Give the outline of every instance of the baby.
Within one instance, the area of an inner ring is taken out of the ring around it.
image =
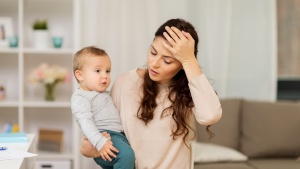
[[[106,91],[110,84],[110,80],[111,62],[109,57],[105,51],[96,47],[90,46],[91,47],[86,47],[78,51],[73,58],[73,71],[76,79],[80,87],[73,93],[71,100],[72,105],[71,106],[72,112],[83,133],[87,138],[99,152],[101,158],[94,158],[95,162],[104,169],[122,168],[127,169],[134,169],[135,156],[133,150],[130,146],[127,139],[124,134],[119,115],[119,113],[116,108],[108,91]],[[103,136],[101,132],[106,132],[110,134],[111,140]]]

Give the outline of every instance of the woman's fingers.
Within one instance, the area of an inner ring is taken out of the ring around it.
[[[180,37],[168,26],[165,27],[165,28],[168,33],[170,36],[169,36],[175,43],[179,41],[180,39]]]
[[[190,40],[194,40],[193,39],[190,34],[183,31],[181,31],[177,28],[175,27],[171,27],[167,26],[164,28],[168,31],[163,33],[164,36],[170,44],[169,47],[166,44],[166,43],[163,44],[166,48],[170,50],[172,48],[176,48],[176,46],[181,46],[187,43],[189,43]]]
[[[192,36],[191,37],[190,33],[182,31],[183,35],[190,41],[194,42],[194,40]]]
[[[169,46],[173,46],[177,43],[174,41],[175,40],[171,38],[167,32],[164,32],[163,34],[165,38],[166,38],[169,43]]]
[[[166,26],[165,29],[166,29],[168,33],[164,34],[164,35],[168,40],[171,44],[172,40],[174,43],[178,43],[181,40],[190,39],[186,36],[190,35],[188,36],[191,37],[190,34],[179,30],[179,29],[175,27],[171,27],[171,28],[168,26]]]
[[[174,33],[175,31],[175,33],[180,40],[184,40],[186,38],[183,33],[183,32],[179,30],[179,29],[175,27],[171,27],[171,29]]]
[[[166,41],[163,41],[163,46],[171,52],[176,59],[182,63],[187,60],[191,57],[194,57],[194,46],[195,42],[191,35],[189,33],[182,31],[175,27],[171,27],[166,26],[165,28],[167,32],[163,32],[165,33],[163,34],[166,39]]]

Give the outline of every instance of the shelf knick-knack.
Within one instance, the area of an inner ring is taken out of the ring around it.
[[[44,85],[45,93],[44,97],[46,101],[54,101],[55,99],[55,88],[58,83],[63,82],[70,82],[71,80],[71,76],[67,69],[63,67],[56,65],[50,65],[46,63],[41,63],[36,69],[32,70],[31,74],[30,74],[29,78],[31,82],[40,83]]]
[[[0,84],[0,100],[5,99],[5,91],[4,87]]]
[[[48,28],[48,24],[47,20],[39,20],[39,19],[34,22],[32,27],[33,29],[33,47],[35,48],[42,49],[46,49],[50,47],[50,41],[51,43],[50,34]]]

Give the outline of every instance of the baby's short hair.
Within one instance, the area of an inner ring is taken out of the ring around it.
[[[86,59],[92,56],[108,56],[105,50],[98,48],[94,46],[87,46],[89,47],[85,47],[78,51],[76,53],[73,58],[73,72],[75,73],[76,70],[81,70],[84,64]]]
[[[87,46],[89,47],[85,47],[78,51],[76,53],[73,58],[73,72],[75,77],[77,81],[78,82],[79,82],[75,75],[75,71],[78,70],[82,70],[84,64],[87,58],[88,59],[89,57],[100,56],[108,56],[106,52],[102,49],[98,48],[94,46]]]

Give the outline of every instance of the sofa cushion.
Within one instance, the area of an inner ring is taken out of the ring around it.
[[[250,164],[256,168],[254,169],[299,169],[300,167],[300,162],[297,162],[294,158],[290,159],[281,159],[275,158],[277,159],[254,159],[249,161]]]
[[[223,100],[219,100],[221,101],[222,111],[222,117],[219,122],[218,122],[210,127],[211,131],[216,135],[209,141],[212,143],[218,144],[224,146],[230,147],[231,148],[238,149],[239,145],[239,134],[240,126],[239,128],[240,116],[240,112],[242,100],[238,99],[225,99]],[[206,127],[207,126],[197,125],[197,140],[200,142],[209,142],[208,135],[205,129]]]
[[[202,163],[221,162],[225,162],[233,161],[231,162],[243,161],[247,161],[248,159],[248,157],[234,149],[227,147],[218,145],[211,143],[202,143],[194,141],[193,143],[192,141],[192,146],[194,155],[194,159],[193,157],[195,163]]]
[[[239,163],[231,163],[224,162],[220,163],[216,163],[200,164],[196,164],[194,165],[194,169],[255,169],[255,168],[248,164],[243,162]]]
[[[250,157],[295,157],[300,155],[300,131],[299,133],[300,125],[300,104],[289,102],[281,102],[273,103],[269,102],[253,101],[244,101],[243,104],[242,119],[241,152]]]

